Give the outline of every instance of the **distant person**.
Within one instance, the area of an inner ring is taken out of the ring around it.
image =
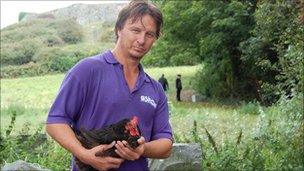
[[[180,95],[182,88],[181,76],[182,75],[178,74],[176,80],[175,84],[176,82],[176,97],[177,101],[181,101]]]
[[[168,89],[169,91],[169,85],[167,80],[164,75],[163,73],[162,75],[159,79],[158,82],[160,82],[165,92],[167,92]]]

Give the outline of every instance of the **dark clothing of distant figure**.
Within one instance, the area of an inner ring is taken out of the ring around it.
[[[176,91],[177,89],[176,93],[176,97],[177,101],[181,101],[180,95],[182,88],[182,84],[181,79],[179,76],[176,80]]]
[[[166,78],[165,78],[163,74],[159,79],[158,81],[162,86],[165,92],[166,91],[170,88],[169,87],[168,82]]]

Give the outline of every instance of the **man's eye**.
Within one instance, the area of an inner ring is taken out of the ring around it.
[[[157,36],[153,33],[149,33],[146,35],[150,38],[153,38]]]
[[[141,31],[137,30],[130,30],[134,33],[139,33]]]

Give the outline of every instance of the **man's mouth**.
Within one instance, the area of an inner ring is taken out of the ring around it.
[[[134,50],[140,52],[144,52],[146,50],[144,48],[138,47],[134,47]]]

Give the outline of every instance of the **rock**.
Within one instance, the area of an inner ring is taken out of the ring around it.
[[[97,22],[110,23],[115,23],[116,20],[119,12],[126,4],[127,3],[123,2],[122,3],[118,3],[96,4],[76,4],[63,8],[61,8],[54,10],[42,13],[36,14],[38,13],[28,13],[23,17],[21,21],[31,21],[40,18],[61,18],[59,19],[70,18],[74,19],[81,25],[85,25],[91,23]]]
[[[196,93],[195,92],[194,90],[182,90],[181,93],[181,99],[182,101],[191,102],[192,101],[191,96]]]
[[[202,164],[201,166],[202,158],[202,152],[201,148],[199,144],[176,143],[175,143],[173,145],[172,153],[170,157],[166,159],[149,159],[149,167],[151,171],[172,171],[170,170],[179,171],[197,171],[202,170]]]
[[[12,163],[6,163],[1,170],[4,171],[15,171],[23,170],[40,171],[49,171],[51,170],[41,168],[38,164],[27,163],[27,162],[20,160],[18,160]]]
[[[193,94],[191,97],[192,102],[195,102],[193,103],[197,102],[201,102],[205,100],[206,98],[207,97],[197,94]]]

